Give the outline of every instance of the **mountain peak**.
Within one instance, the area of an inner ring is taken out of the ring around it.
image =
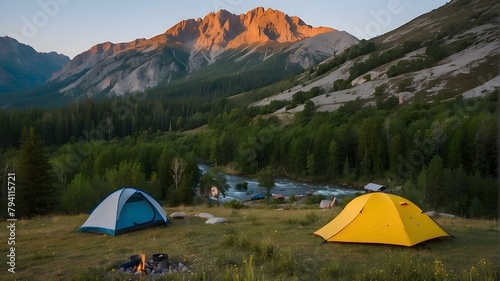
[[[243,14],[237,15],[225,10],[209,13],[202,18],[182,20],[162,34],[149,39],[139,39],[125,43],[104,42],[77,56],[60,71],[52,76],[51,81],[72,81],[61,92],[72,91],[78,87],[88,89],[90,93],[106,92],[120,95],[130,92],[139,92],[156,85],[163,79],[177,79],[182,73],[187,74],[192,73],[201,68],[229,58],[237,63],[251,55],[253,59],[252,63],[257,63],[285,50],[297,42],[320,34],[335,31],[331,28],[315,27],[306,24],[297,16],[292,17],[280,11],[270,8],[258,7]],[[313,64],[316,59],[313,51],[305,56],[295,55],[293,64],[301,66]],[[296,62],[308,59],[306,64]],[[294,65],[291,69],[296,69]]]
[[[182,21],[168,30],[165,34],[171,40],[177,42],[181,42],[185,45],[191,45],[194,52],[204,51],[215,55],[227,49],[232,49],[237,48],[243,45],[257,44],[271,41],[282,43],[287,42],[291,43],[323,33],[335,31],[334,29],[322,27],[316,28],[306,24],[297,16],[289,16],[281,11],[270,8],[258,7],[244,14],[236,15],[228,11],[223,9],[216,12],[211,12],[202,19]]]
[[[69,61],[69,57],[53,52],[38,52],[30,46],[20,43],[16,39],[6,36],[0,37],[0,93],[4,93],[26,89],[38,86],[45,82],[53,73],[59,70]]]

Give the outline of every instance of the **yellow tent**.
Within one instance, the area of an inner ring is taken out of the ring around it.
[[[412,202],[402,197],[385,193],[377,192],[363,195],[352,200],[339,215],[323,227],[314,233],[329,242],[373,243],[412,246],[421,242],[435,238],[449,236],[449,234]]]

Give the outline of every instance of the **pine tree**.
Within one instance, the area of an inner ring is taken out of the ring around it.
[[[389,162],[390,170],[393,173],[397,173],[400,163],[400,158],[402,154],[402,147],[401,138],[399,134],[397,134],[391,137],[390,146]]]
[[[309,154],[307,157],[307,164],[306,166],[308,175],[313,176],[314,176],[316,172],[315,155],[313,154]]]
[[[332,140],[329,145],[328,154],[327,165],[331,167],[331,173],[333,176],[337,176],[339,173],[339,166],[337,162],[338,154],[338,145],[336,141],[334,140]]]
[[[17,214],[22,217],[32,217],[38,215],[44,215],[56,210],[60,202],[60,194],[58,189],[55,184],[55,177],[49,163],[48,158],[45,154],[41,139],[36,133],[33,127],[23,130],[20,143],[20,149],[18,153],[18,157],[16,177],[19,183],[16,186]]]
[[[380,169],[380,158],[379,139],[377,135],[377,125],[373,119],[366,119],[362,121],[359,129],[358,156],[362,170],[362,175],[365,177],[369,176],[372,173],[377,174]]]
[[[444,182],[444,170],[443,159],[439,156],[434,156],[429,164],[428,168],[425,173],[426,173],[426,184],[428,188],[429,193],[428,194],[429,199],[433,207],[437,207],[439,204],[443,203],[443,198],[445,198],[445,191],[446,193]]]

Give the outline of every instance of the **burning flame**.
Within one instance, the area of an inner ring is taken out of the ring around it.
[[[137,268],[137,272],[141,272],[145,270],[145,266],[146,260],[145,254],[141,254],[141,261],[138,266]]]

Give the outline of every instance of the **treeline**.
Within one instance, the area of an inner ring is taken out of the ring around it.
[[[191,204],[200,179],[197,164],[199,160],[209,161],[217,166],[230,165],[242,173],[255,174],[262,170],[272,170],[274,174],[297,178],[360,185],[373,181],[386,184],[422,207],[469,217],[496,217],[498,205],[497,170],[497,91],[482,99],[457,99],[431,104],[419,103],[390,110],[368,107],[360,100],[349,102],[333,113],[316,112],[314,104],[309,100],[305,102],[303,111],[296,114],[294,123],[285,126],[275,117],[262,118],[262,109],[253,107],[232,108],[220,100],[214,108],[201,113],[193,109],[193,116],[206,113],[209,130],[203,133],[168,132],[167,128],[152,130],[146,120],[154,120],[155,110],[136,110],[140,115],[130,114],[125,121],[119,119],[112,130],[102,122],[93,136],[68,136],[69,143],[49,146],[50,160],[57,179],[54,183],[61,192],[60,210],[72,213],[87,211],[103,196],[112,190],[127,185],[143,188],[169,204]],[[19,150],[3,148],[0,164],[19,165]],[[49,119],[33,129],[40,135],[44,134],[43,128],[57,127],[58,121]],[[33,114],[19,115],[21,124],[33,116],[42,116],[48,112],[32,110]],[[97,109],[102,105],[90,103],[89,107],[101,117],[107,116]],[[136,122],[136,126],[120,131],[120,121],[130,125]],[[115,130],[128,135],[120,138]],[[181,176],[174,176],[182,169]]]
[[[46,146],[59,146],[82,139],[86,141],[103,139],[108,141],[117,138],[121,138],[146,131],[150,133],[160,131],[175,131],[192,129],[206,124],[218,114],[226,109],[227,101],[211,97],[194,99],[181,98],[153,97],[143,93],[116,98],[99,100],[87,99],[77,101],[66,107],[61,107],[54,109],[43,109],[35,108],[23,110],[16,109],[0,111],[0,125],[2,132],[0,139],[0,147],[4,148],[11,147],[18,147],[22,129],[26,127],[34,127],[41,137]]]

